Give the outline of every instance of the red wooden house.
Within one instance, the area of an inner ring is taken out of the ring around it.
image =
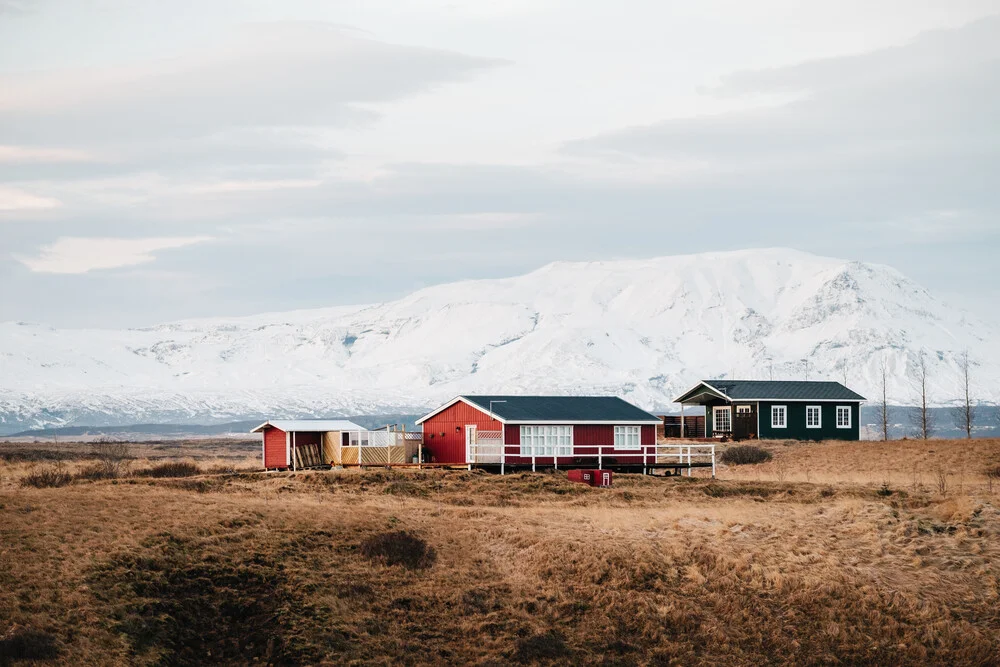
[[[433,463],[498,466],[502,469],[548,467],[567,468],[593,467],[606,468],[642,468],[645,462],[656,463],[655,432],[660,419],[617,397],[467,395],[456,398],[417,420],[423,431],[423,447]]]

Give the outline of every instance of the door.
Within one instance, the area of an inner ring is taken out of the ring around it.
[[[756,415],[752,405],[737,405],[733,428],[733,440],[751,439],[756,437]]]
[[[475,463],[475,447],[477,439],[476,435],[477,425],[465,425],[466,451],[467,463]]]
[[[713,427],[712,432],[714,437],[722,436],[723,437],[730,437],[732,434],[732,414],[730,406],[713,407]]]

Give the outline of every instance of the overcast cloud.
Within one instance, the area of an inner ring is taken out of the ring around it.
[[[388,299],[436,281],[517,274],[553,260],[629,257],[775,245],[893,265],[933,290],[986,317],[1000,296],[1000,278],[991,267],[1000,248],[1000,3],[979,1],[921,4],[901,1],[817,3],[708,1],[704,3],[576,2],[487,3],[418,1],[346,5],[296,0],[278,9],[264,2],[175,3],[24,1],[0,5],[0,319],[64,325],[143,325],[169,318],[237,314]]]

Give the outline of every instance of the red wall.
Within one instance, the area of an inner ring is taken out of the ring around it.
[[[491,419],[487,414],[461,401],[423,422],[423,447],[431,452],[436,463],[466,463],[465,438],[465,425],[474,423],[480,431],[500,430],[501,423]],[[636,452],[616,453],[609,448],[614,446],[614,425],[575,425],[574,432],[575,456],[597,456],[597,449],[587,449],[588,445],[602,445],[610,449],[604,449],[602,455],[616,458],[621,463],[638,463],[642,461],[642,455]],[[507,458],[512,463],[531,461],[519,458],[520,424],[509,424],[504,427]],[[655,445],[655,425],[642,425],[640,433],[640,442],[644,445]],[[545,457],[544,462],[551,463],[551,457]]]
[[[575,425],[573,428],[574,456],[578,457],[587,456],[597,456],[598,452],[596,446],[605,446],[601,456],[608,456],[616,458],[620,463],[641,463],[642,455],[633,451],[617,453],[611,449],[614,445],[614,425]],[[507,425],[505,431],[505,442],[508,446],[506,452],[509,460],[514,463],[530,461],[530,457],[522,459],[518,456],[520,441],[520,425]],[[652,425],[641,425],[640,430],[640,444],[645,445],[655,445],[656,427]],[[551,456],[543,459],[535,459],[551,462]],[[568,457],[560,457],[561,460]]]
[[[502,424],[483,412],[461,401],[460,401],[422,423],[423,437],[423,447],[430,451],[434,462],[443,463],[466,463],[465,426],[474,423],[480,431],[501,430]]]
[[[288,467],[289,463],[286,456],[287,452],[286,447],[286,433],[280,429],[269,427],[264,430],[264,467],[267,469]]]

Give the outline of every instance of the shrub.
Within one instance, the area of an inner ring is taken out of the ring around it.
[[[728,449],[721,454],[720,461],[729,465],[757,464],[766,462],[772,460],[772,454],[768,451],[758,447],[750,445],[740,445]]]
[[[568,649],[563,638],[557,634],[551,632],[518,639],[513,658],[520,663],[535,663],[541,661],[555,660],[566,657],[569,653]]]
[[[66,486],[73,481],[73,476],[62,468],[57,466],[57,467],[34,471],[20,480],[21,487],[49,488]]]
[[[75,477],[82,480],[95,481],[106,479],[110,479],[109,473],[103,466],[97,465],[93,465],[82,469],[76,473]]]
[[[27,627],[20,627],[16,625],[0,637],[0,666],[16,661],[50,660],[58,656],[59,652],[58,642],[54,636],[46,632]]]
[[[409,569],[419,569],[431,567],[436,559],[436,552],[423,539],[406,531],[396,531],[374,535],[361,542],[360,549],[361,554],[371,560],[389,565],[402,565]]]
[[[196,464],[189,462],[166,462],[147,469],[140,470],[135,473],[138,476],[158,478],[167,478],[186,477],[201,474],[201,470]]]
[[[92,453],[98,462],[98,466],[101,471],[101,478],[112,479],[127,475],[134,459],[131,444],[125,441],[114,440],[109,438],[101,438],[92,445]]]

